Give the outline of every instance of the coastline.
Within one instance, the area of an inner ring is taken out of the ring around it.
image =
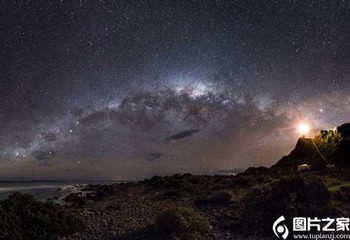
[[[124,181],[104,180],[99,181],[89,180],[84,181],[0,181],[0,200],[3,200],[15,192],[19,192],[33,195],[36,199],[40,201],[44,201],[52,199],[56,202],[61,203],[62,199],[71,193],[75,192],[79,192],[83,187],[89,184],[109,184],[122,182]],[[55,201],[59,199],[61,201]]]

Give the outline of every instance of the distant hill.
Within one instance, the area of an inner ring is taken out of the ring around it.
[[[342,168],[350,168],[350,123],[346,123],[331,130],[322,130],[313,138],[307,138],[303,137],[298,140],[296,145],[289,155],[284,157],[274,165],[271,168],[271,170],[296,171],[298,165],[305,163],[311,165],[313,169],[325,168],[327,164],[333,164],[337,167]]]

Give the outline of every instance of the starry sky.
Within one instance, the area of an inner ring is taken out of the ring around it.
[[[109,0],[18,0],[10,1],[0,0],[0,180],[142,179],[156,175],[190,172],[196,174],[213,174],[251,166],[270,166],[292,150],[300,134],[295,129],[299,123],[308,123],[312,128],[312,133],[350,121],[350,4],[348,0],[207,0]]]

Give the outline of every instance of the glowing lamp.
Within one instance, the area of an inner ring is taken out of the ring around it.
[[[299,124],[297,128],[299,133],[304,136],[310,132],[310,127],[309,125],[305,123],[300,123],[302,124]]]

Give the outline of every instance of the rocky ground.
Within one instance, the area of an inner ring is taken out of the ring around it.
[[[91,198],[81,205],[81,200],[68,208],[86,222],[87,226],[86,230],[70,239],[146,239],[151,230],[150,227],[157,213],[164,209],[178,206],[187,205],[186,200],[182,201],[167,199],[159,200],[159,192],[148,192],[145,187],[133,186],[133,184],[129,184],[119,186],[115,184],[115,193],[110,193],[110,195],[99,198]]]
[[[349,213],[347,208],[350,198],[349,172],[345,170],[332,170],[327,173],[318,171],[311,171],[303,173],[293,173],[283,176],[278,173],[266,168],[251,168],[237,176],[193,176],[189,174],[166,177],[155,177],[151,179],[136,183],[113,184],[108,186],[102,185],[89,185],[80,194],[75,193],[67,197],[67,209],[86,223],[84,230],[68,238],[72,239],[183,239],[159,234],[154,227],[155,220],[160,213],[167,209],[177,207],[191,207],[204,214],[212,226],[196,238],[187,239],[273,239],[271,227],[274,220],[283,214],[287,217],[300,215],[321,216],[331,216],[341,213],[345,214]]]
[[[69,238],[72,239],[164,239],[164,236],[159,236],[154,232],[153,225],[158,214],[164,210],[177,207],[193,206],[193,199],[185,192],[172,190],[172,187],[161,189],[155,188],[145,182],[137,183],[117,184],[111,185],[108,191],[102,186],[89,186],[84,190],[95,192],[85,195],[74,194],[74,196],[70,196],[72,202],[67,202],[67,208],[82,219],[87,225],[84,231]],[[205,234],[204,239],[232,239],[233,235],[230,231],[224,231],[215,228],[215,222],[210,232]],[[203,207],[203,212],[207,212],[213,217],[212,220],[215,221],[215,217],[219,217],[223,209],[219,208],[207,208]]]

